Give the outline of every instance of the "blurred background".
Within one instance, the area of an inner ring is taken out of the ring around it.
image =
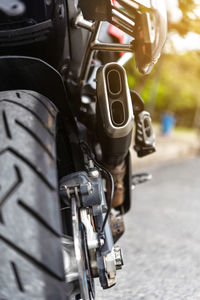
[[[168,38],[161,57],[151,74],[146,76],[140,75],[136,68],[132,59],[127,66],[128,79],[130,88],[139,92],[142,96],[146,104],[146,109],[150,111],[154,123],[154,127],[157,137],[157,153],[156,155],[135,162],[138,167],[144,164],[152,164],[156,158],[157,162],[198,154],[200,147],[200,141],[199,137],[200,129],[200,35],[200,0],[166,0],[168,12]]]
[[[119,243],[123,251],[124,261],[124,268],[117,273],[117,285],[113,289],[102,291],[98,286],[97,300],[111,300],[115,299],[126,300],[200,300],[200,228],[199,224],[200,204],[200,73],[200,0],[166,0],[168,11],[168,38],[161,58],[150,75],[142,76],[138,72],[132,59],[127,66],[128,79],[130,88],[139,92],[145,101],[146,107],[151,113],[156,134],[157,152],[140,160],[133,151],[133,167],[134,173],[143,172],[150,172],[153,177],[151,181],[137,187],[133,190],[132,209],[125,217],[125,223],[126,231]]]

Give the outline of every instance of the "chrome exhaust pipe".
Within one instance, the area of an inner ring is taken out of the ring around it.
[[[126,75],[126,72],[124,68],[116,63],[108,63],[102,67],[101,66],[97,72],[97,132],[100,142],[102,150],[103,160],[107,165],[117,166],[123,161],[127,154],[131,141],[134,118],[131,98]]]

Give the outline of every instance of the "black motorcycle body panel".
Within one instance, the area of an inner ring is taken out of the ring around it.
[[[51,66],[43,61],[39,59],[30,57],[14,56],[2,56],[0,59],[0,68],[1,72],[0,79],[0,91],[13,90],[31,90],[39,93],[45,96],[51,100],[65,116],[69,116],[70,112],[68,99],[63,80],[59,72]]]
[[[63,64],[65,57],[69,55],[69,44],[68,33],[66,24],[68,18],[66,4],[65,0],[54,0],[50,1],[40,0],[36,0],[32,1],[28,0],[23,0],[22,2],[25,8],[25,12],[20,16],[12,18],[0,12],[0,55],[18,55],[36,57],[42,59],[57,68]]]

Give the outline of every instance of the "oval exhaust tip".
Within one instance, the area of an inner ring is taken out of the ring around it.
[[[119,127],[123,125],[125,121],[125,113],[123,103],[120,101],[114,101],[112,104],[111,108],[111,112],[112,120],[114,126]]]
[[[108,91],[110,96],[115,98],[116,97],[120,95],[122,91],[122,85],[121,76],[119,71],[115,69],[111,69],[107,74],[107,83]]]

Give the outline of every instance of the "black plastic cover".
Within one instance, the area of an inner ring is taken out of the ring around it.
[[[64,0],[21,0],[25,8],[25,12],[21,15],[17,17],[9,16],[1,11],[0,14],[0,55],[14,55],[38,57],[38,58],[42,59],[57,68],[62,63],[64,44],[65,39],[67,24],[66,5]]]
[[[109,0],[79,0],[79,7],[81,8],[84,18],[88,20],[111,21],[111,1]]]

